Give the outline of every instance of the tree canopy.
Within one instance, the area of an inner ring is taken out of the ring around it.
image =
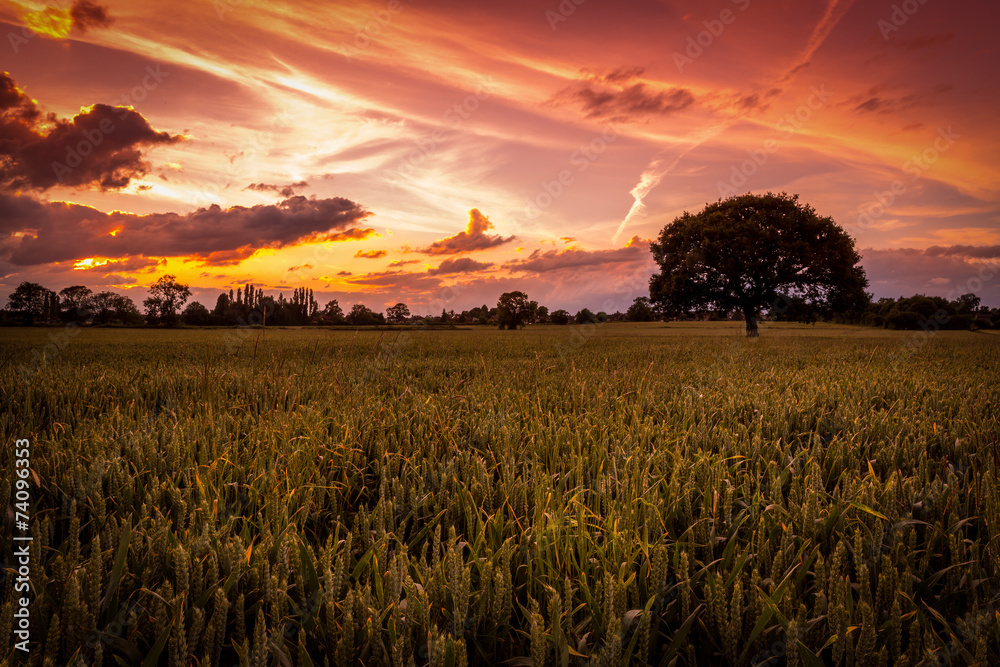
[[[12,311],[21,313],[26,324],[32,324],[35,319],[44,319],[54,314],[58,316],[59,308],[57,294],[39,284],[26,281],[19,284],[17,288],[8,296],[8,308]]]
[[[869,299],[864,290],[868,283],[852,238],[829,217],[819,216],[811,206],[800,203],[797,195],[767,193],[763,195],[745,194],[707,205],[703,211],[695,215],[685,212],[664,228],[657,240],[651,243],[651,252],[661,271],[650,279],[650,300],[667,315],[678,316],[699,309],[743,313],[748,337],[757,335],[756,318],[763,308],[779,314],[793,298],[797,306],[825,315],[863,309]]]
[[[408,306],[404,303],[400,302],[386,309],[386,315],[389,320],[395,322],[405,322],[410,316],[410,312]]]
[[[177,324],[177,312],[191,296],[191,292],[188,286],[176,282],[176,277],[172,275],[163,275],[149,289],[150,297],[144,300],[143,304],[146,310],[147,318],[152,322],[163,321],[170,325]]]
[[[628,321],[639,322],[649,322],[656,319],[656,314],[652,304],[648,297],[644,297],[640,296],[635,298],[632,304],[628,308],[625,316]]]
[[[521,291],[514,291],[501,294],[497,306],[497,321],[500,329],[515,329],[524,325],[528,320],[534,316],[537,303],[529,301],[527,294]]]

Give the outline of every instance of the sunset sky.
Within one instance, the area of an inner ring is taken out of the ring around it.
[[[164,273],[176,274],[211,309],[219,292],[250,282],[272,294],[310,286],[321,305],[336,297],[345,310],[358,301],[378,310],[402,300],[416,313],[494,305],[500,293],[519,288],[550,309],[622,311],[647,288],[653,265],[647,243],[677,216],[732,194],[787,191],[832,217],[856,238],[875,297],[975,291],[987,305],[1000,306],[1000,39],[1000,6],[972,0],[758,0],[562,1],[398,0],[367,2],[252,2],[248,0],[0,2],[0,234],[0,297],[27,279],[55,290],[74,284],[121,291],[140,304],[147,286]]]

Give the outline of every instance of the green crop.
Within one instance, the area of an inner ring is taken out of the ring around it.
[[[0,466],[13,471],[13,441],[32,439],[32,664],[261,665],[464,665],[468,664],[841,665],[996,664],[1000,659],[1000,338],[986,334],[942,332],[901,358],[908,334],[843,327],[771,326],[760,339],[744,339],[739,324],[656,324],[440,331],[218,330],[80,330],[70,343],[23,375],[17,363],[46,343],[46,330],[0,330],[0,424],[6,444]],[[13,625],[12,524],[6,520],[0,635],[10,638]],[[0,497],[12,504],[13,475],[2,475]],[[5,639],[3,665],[20,658]]]

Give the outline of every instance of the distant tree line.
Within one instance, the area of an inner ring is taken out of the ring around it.
[[[813,306],[800,297],[781,295],[768,307],[754,314],[773,321],[798,322],[808,324],[819,322],[862,325],[897,330],[917,330],[921,329],[952,330],[1000,329],[1000,309],[983,306],[978,296],[969,292],[951,301],[942,297],[918,294],[910,297],[884,298],[874,301],[870,297],[862,307],[842,312],[826,312]],[[744,321],[744,314],[737,309],[714,309],[704,308],[669,314],[645,297],[638,297],[628,310],[624,319],[630,321],[686,320],[693,321]]]
[[[969,292],[952,301],[936,296],[916,295],[897,299],[882,298],[875,302],[869,303],[862,318],[861,324],[886,328],[911,330],[932,328],[937,329],[1000,329],[1000,308],[989,308],[981,305],[981,298]]]
[[[593,312],[586,307],[573,314],[563,308],[552,311],[530,299],[524,291],[502,293],[495,308],[484,305],[461,311],[444,310],[438,315],[413,315],[406,303],[397,303],[382,313],[357,302],[346,314],[335,298],[321,308],[309,288],[296,288],[287,300],[282,292],[276,298],[263,292],[261,288],[248,284],[219,294],[211,311],[198,301],[188,303],[191,293],[189,287],[178,282],[172,275],[161,276],[150,288],[141,311],[129,297],[110,291],[95,292],[83,285],[68,286],[57,293],[37,283],[22,282],[8,298],[7,307],[0,312],[0,323],[25,325],[75,322],[101,325],[232,326],[269,324],[279,326],[324,325],[362,326],[415,323],[430,325],[491,325],[513,330],[529,324],[569,325],[620,321],[643,322],[676,320],[743,321],[745,316],[739,308],[670,308],[645,296],[637,297],[624,313]],[[872,300],[850,311],[824,312],[797,296],[780,295],[772,304],[754,315],[772,320],[811,323],[826,321],[904,330],[931,329],[1000,329],[1000,309],[982,306],[979,297],[970,293],[951,301],[941,297],[920,295]]]

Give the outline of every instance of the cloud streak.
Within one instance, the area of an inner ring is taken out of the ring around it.
[[[648,242],[634,235],[625,247],[589,251],[576,246],[560,250],[556,249],[545,251],[535,250],[525,259],[509,260],[503,267],[513,272],[539,274],[571,269],[589,268],[626,263],[652,262]]]

